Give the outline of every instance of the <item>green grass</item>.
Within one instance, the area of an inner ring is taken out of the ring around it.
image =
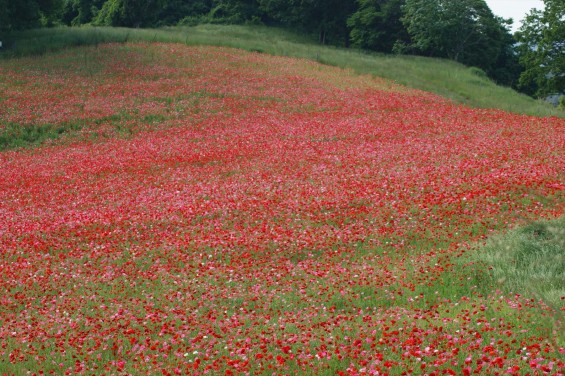
[[[542,300],[555,313],[554,324],[557,339],[561,344],[565,343],[564,329],[565,321],[565,279],[565,216],[551,221],[539,221],[491,238],[471,256],[477,261],[490,269],[490,280],[484,282],[493,286],[498,286],[502,291]]]
[[[507,291],[527,295],[532,295],[541,299],[551,306],[558,308],[565,308],[565,303],[562,299],[565,295],[565,217],[556,220],[535,222],[522,228],[515,229],[505,234],[493,237],[487,241],[485,245],[478,250],[476,257],[491,267],[492,279]]]
[[[58,138],[67,133],[80,130],[84,125],[80,123],[72,123],[56,124],[45,124],[21,126],[17,124],[10,123],[0,130],[0,151],[22,147],[37,146],[48,140],[53,140]]]
[[[74,121],[69,121],[58,124],[45,123],[43,124],[23,124],[9,123],[5,124],[4,128],[0,128],[0,152],[12,149],[38,146],[50,140],[55,140],[66,136],[71,137],[76,136],[77,132],[84,128],[88,123],[83,120],[78,120]],[[127,124],[127,120],[134,119],[133,115],[125,112],[93,120],[92,123],[99,125],[103,123],[109,123],[117,134],[123,137],[129,136],[137,131]],[[142,118],[148,124],[165,120],[162,115],[148,115]],[[97,137],[99,133],[91,133]]]
[[[435,93],[459,103],[478,108],[496,108],[512,112],[538,116],[552,116],[565,117],[565,110],[554,107],[542,101],[533,99],[509,88],[498,86],[488,79],[477,73],[477,69],[471,68],[446,60],[421,57],[377,54],[347,49],[321,46],[307,36],[295,34],[279,29],[260,26],[210,25],[201,25],[193,27],[173,27],[158,29],[133,29],[100,27],[60,28],[33,30],[0,36],[6,46],[0,53],[0,58],[10,58],[42,54],[69,47],[114,42],[133,42],[138,41],[182,43],[190,45],[209,45],[230,47],[276,55],[310,59],[325,64],[353,70],[357,73],[383,77],[406,86]]]

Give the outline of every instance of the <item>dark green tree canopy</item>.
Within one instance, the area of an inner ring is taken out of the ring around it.
[[[157,21],[159,12],[163,6],[166,0],[109,0],[105,2],[95,18],[94,23],[100,25],[135,27],[149,27]]]
[[[565,0],[544,0],[545,6],[544,11],[532,10],[524,21],[522,26],[516,34],[516,38],[519,42],[520,62],[525,69],[520,78],[520,85],[532,94],[542,97],[549,94],[565,93]]]
[[[408,35],[404,26],[401,21],[402,13],[402,6],[406,0],[358,0],[358,9],[348,20],[348,25],[351,29],[350,34],[352,45],[359,48],[391,53],[396,41],[404,41],[408,39]]]
[[[502,37],[503,27],[503,21],[494,16],[483,0],[407,0],[404,6],[404,15],[402,20],[411,38],[411,47],[425,54],[433,56],[446,57],[457,61],[468,62],[475,66],[480,61],[489,60],[489,63],[496,60]]]
[[[76,26],[89,23],[93,20],[106,1],[107,0],[66,0],[64,4],[61,19],[64,24],[71,25],[76,25]]]
[[[63,0],[0,0],[0,30],[18,30],[43,26],[49,26],[59,19],[60,11],[63,5]]]
[[[347,25],[347,18],[355,11],[356,5],[355,0],[258,0],[261,9],[265,14],[267,21],[271,20],[281,25],[296,27],[306,32],[319,34],[319,41],[324,44],[328,42],[335,44],[349,44],[349,31]]]

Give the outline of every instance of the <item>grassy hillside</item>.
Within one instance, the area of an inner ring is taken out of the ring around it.
[[[258,26],[237,26],[202,25],[194,27],[152,29],[88,28],[72,29],[66,28],[35,30],[5,36],[6,49],[1,52],[0,57],[7,58],[39,54],[71,46],[92,45],[107,42],[146,41],[177,42],[192,45],[206,45],[225,46],[283,56],[290,56],[315,60],[325,64],[351,69],[360,74],[367,74],[386,78],[407,86],[435,93],[460,103],[479,108],[497,108],[512,112],[538,116],[552,116],[565,117],[565,111],[507,88],[498,86],[476,70],[451,61],[421,57],[372,54],[351,50],[321,46],[306,37],[277,29]]]

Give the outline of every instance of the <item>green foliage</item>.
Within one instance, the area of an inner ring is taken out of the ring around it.
[[[260,17],[259,3],[255,0],[216,0],[212,3],[215,4],[210,12],[209,19],[214,22],[219,23],[240,24]]]
[[[349,19],[348,23],[351,28],[351,41],[355,47],[384,52],[395,52],[448,58],[472,66],[478,66],[499,84],[515,87],[521,71],[514,48],[515,40],[506,28],[511,21],[495,17],[483,0],[435,0],[431,1],[417,0],[358,0],[359,8]]]
[[[505,28],[502,33],[502,39],[499,52],[495,64],[489,68],[488,72],[489,76],[499,84],[511,87],[518,90],[518,83],[519,77],[522,71],[522,68],[519,63],[518,54],[515,46],[517,41]]]
[[[7,11],[8,7],[8,0],[0,0],[0,9],[4,10],[0,13],[0,31],[9,29],[8,24],[9,26],[10,20],[10,19],[9,15]]]
[[[212,0],[196,0],[188,2],[183,0],[167,0],[159,12],[157,24],[160,26],[165,25],[173,25],[178,24],[182,20],[188,17],[196,19],[209,13],[212,7]]]
[[[411,38],[411,43],[406,47],[424,55],[444,57],[469,65],[478,66],[488,71],[496,62],[504,41],[505,21],[494,16],[483,0],[407,0],[404,9],[404,16],[402,20]]]
[[[124,18],[124,4],[123,0],[110,0],[105,2],[94,20],[94,24],[98,25],[115,26],[123,26],[119,24]]]
[[[195,0],[191,1],[179,0],[66,0],[60,21],[65,24],[74,26],[88,24],[107,26],[144,27],[169,25],[179,23],[186,24],[211,23],[242,23],[259,19],[261,14],[257,0]]]
[[[109,0],[104,3],[93,22],[98,25],[134,27],[146,27],[152,25],[156,22],[158,12],[162,7],[164,0]]]
[[[351,29],[350,36],[353,47],[383,52],[392,52],[395,42],[407,40],[408,36],[405,28],[401,21],[402,11],[402,6],[406,0],[358,0],[358,9],[348,20],[348,25]]]
[[[552,221],[533,223],[527,226],[513,230],[505,234],[489,239],[485,245],[477,251],[474,257],[491,269],[492,282],[498,284],[505,292],[516,293],[541,299],[558,313],[565,308],[565,303],[562,299],[565,295],[565,216]]]
[[[519,49],[520,53],[520,63],[526,68],[520,77],[520,87],[540,97],[555,93],[565,93],[565,3],[561,0],[544,0],[545,6],[544,11],[534,10],[529,13],[515,37],[520,43]]]
[[[65,1],[61,16],[61,21],[63,24],[76,26],[90,23],[94,19],[95,19],[98,13],[106,1],[107,0],[65,0]]]
[[[19,30],[43,26],[52,26],[59,21],[61,9],[63,8],[63,0],[0,0],[0,31]]]
[[[54,26],[59,23],[61,12],[64,2],[64,0],[37,0],[39,6],[40,16],[40,21],[42,26],[50,27]]]
[[[300,17],[300,9],[295,6],[300,4],[294,1],[276,0],[258,0],[259,6],[262,11],[269,15],[270,20],[275,20],[285,24],[299,23]]]
[[[355,0],[312,0],[308,1],[294,0],[258,0],[260,8],[265,14],[267,19],[274,21],[281,25],[296,27],[309,33],[317,33],[320,44],[349,45],[349,31],[347,25],[347,18],[355,11],[356,5]]]
[[[19,30],[34,27],[38,27],[41,25],[40,21],[41,17],[39,3],[34,0],[21,0],[17,1],[11,0],[0,0],[0,30]]]
[[[256,0],[212,0],[208,1],[197,1],[191,4],[192,10],[182,13],[188,15],[183,17],[176,23],[180,26],[195,26],[201,24],[261,24],[263,15]],[[160,20],[164,19],[161,15]],[[167,25],[172,23],[163,23]]]

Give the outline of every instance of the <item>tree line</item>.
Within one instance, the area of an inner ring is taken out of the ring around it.
[[[44,26],[65,25],[74,26],[87,25],[137,27],[156,27],[170,25],[194,25],[202,23],[259,24],[289,28],[316,36],[320,43],[387,53],[400,53],[445,58],[479,68],[489,77],[499,83],[539,97],[552,93],[563,93],[565,78],[565,3],[561,0],[544,0],[545,11],[531,11],[518,33],[512,35],[509,30],[512,21],[494,15],[484,0],[0,0],[0,30],[16,30]]]

